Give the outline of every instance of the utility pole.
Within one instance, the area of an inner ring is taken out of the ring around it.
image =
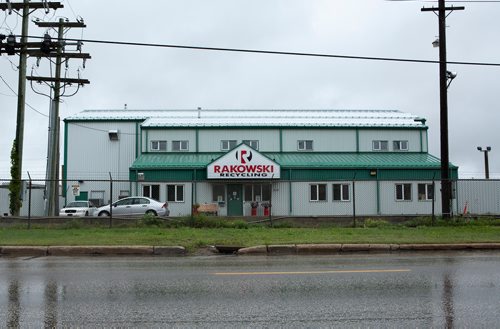
[[[30,2],[29,0],[25,0],[21,3],[12,3],[8,1],[5,3],[0,3],[0,10],[8,11],[10,15],[13,11],[22,12],[22,29],[20,43],[20,48],[19,52],[20,56],[19,63],[18,95],[17,118],[15,144],[17,155],[16,161],[18,166],[16,177],[11,177],[13,182],[21,182],[24,135],[25,100],[26,84],[27,45],[28,32],[30,9],[45,9],[47,13],[49,9],[54,9],[63,8],[63,5],[58,2]],[[16,213],[11,215],[17,216],[19,215],[19,208]],[[17,197],[16,195],[12,196],[10,197]]]
[[[86,26],[82,21],[70,22],[60,18],[58,22],[34,22],[39,27],[57,29],[58,35],[56,43],[56,53],[49,52],[45,55],[50,58],[55,57],[56,61],[55,77],[44,77],[28,76],[27,80],[31,81],[50,83],[50,86],[53,90],[53,98],[51,99],[49,121],[49,137],[46,176],[47,180],[46,191],[47,204],[45,214],[48,216],[54,216],[58,215],[59,187],[59,137],[60,133],[59,124],[59,111],[60,97],[62,96],[61,91],[66,85],[75,84],[79,86],[90,83],[87,79],[81,79],[61,78],[61,70],[63,62],[67,62],[71,58],[80,58],[84,60],[91,58],[89,54],[81,53],[68,53],[64,50],[66,45],[64,38],[65,29],[70,28],[85,28]],[[81,43],[76,42],[77,49],[81,50]]]
[[[442,214],[443,218],[448,219],[451,217],[451,184],[449,166],[449,151],[448,128],[448,108],[447,91],[448,85],[447,64],[446,41],[446,23],[447,11],[464,10],[466,7],[446,7],[445,0],[438,0],[438,8],[423,8],[420,10],[424,12],[427,11],[438,12],[439,26],[439,54],[440,98],[440,129],[441,167],[441,186],[442,208]]]

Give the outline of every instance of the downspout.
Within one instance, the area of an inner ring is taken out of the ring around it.
[[[356,153],[359,153],[359,128],[356,128],[355,133],[356,131]]]

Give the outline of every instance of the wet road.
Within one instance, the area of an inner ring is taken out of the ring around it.
[[[312,257],[245,257],[223,256],[173,258],[107,258],[97,257],[75,258],[50,257],[42,258],[0,258],[0,322],[0,327],[98,327],[253,328],[406,327],[435,328],[498,328],[500,309],[500,252],[461,253],[413,253],[382,255],[347,255]]]

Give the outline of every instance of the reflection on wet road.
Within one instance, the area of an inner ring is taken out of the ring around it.
[[[463,327],[486,328],[498,327],[497,317],[500,312],[500,252],[462,253],[412,253],[385,255],[348,255],[309,257],[241,257],[225,256],[170,258],[107,258],[95,257],[73,258],[52,257],[40,258],[0,258],[0,322],[0,327],[173,327],[182,328],[205,327],[297,328],[310,327]]]

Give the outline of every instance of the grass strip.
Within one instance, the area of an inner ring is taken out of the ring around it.
[[[409,228],[405,227],[349,228],[281,228],[253,227],[245,229],[225,228],[191,228],[185,227],[175,228],[138,227],[130,228],[78,228],[60,229],[34,228],[29,230],[18,228],[0,228],[0,246],[22,246],[93,245],[178,245],[183,246],[190,250],[210,245],[221,245],[250,246],[268,244],[344,243],[398,244],[417,243],[477,243],[500,242],[500,226],[459,226],[457,227],[425,227]]]

